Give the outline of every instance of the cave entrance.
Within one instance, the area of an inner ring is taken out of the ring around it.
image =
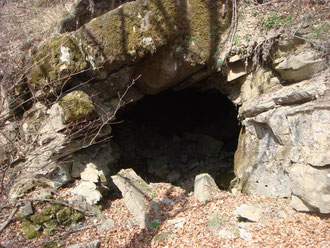
[[[193,190],[195,176],[201,173],[209,173],[215,180],[220,188],[224,189],[228,188],[230,180],[234,178],[233,167],[233,159],[237,144],[239,132],[239,125],[237,119],[237,112],[234,105],[229,101],[227,97],[215,90],[202,92],[196,89],[189,89],[178,92],[170,91],[156,95],[146,96],[136,103],[128,105],[117,114],[118,120],[123,120],[123,122],[113,127],[113,140],[118,146],[120,157],[117,169],[132,168],[144,179],[148,182],[168,182],[181,187],[189,192]]]

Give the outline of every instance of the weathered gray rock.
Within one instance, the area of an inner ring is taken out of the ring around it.
[[[150,213],[151,207],[149,201],[149,196],[151,189],[149,185],[142,179],[131,169],[122,169],[118,174],[112,177],[113,181],[120,190],[123,196],[126,205],[128,209],[133,216],[135,222],[143,228],[149,227],[150,221]]]
[[[325,213],[329,211],[329,191],[328,168],[330,156],[328,147],[330,143],[329,128],[330,105],[328,103],[330,88],[326,78],[326,73],[322,73],[318,77],[288,86],[281,86],[275,91],[263,94],[256,98],[243,102],[239,115],[242,120],[243,130],[240,136],[238,147],[235,156],[235,172],[237,176],[239,189],[247,193],[256,193],[267,196],[276,197],[290,197],[292,193],[312,209]]]
[[[193,66],[188,62],[184,61],[181,56],[175,55],[175,51],[171,53],[167,49],[163,49],[144,60],[143,62],[137,69],[136,74],[142,76],[138,79],[137,84],[140,90],[145,94],[156,94],[167,89],[176,85],[188,76],[193,74],[202,68],[202,66]],[[154,42],[151,39],[150,42]]]
[[[199,201],[204,203],[207,201],[211,200],[214,195],[219,192],[219,190],[214,180],[209,174],[206,173],[202,173],[204,174],[197,175],[195,179],[194,190],[194,195],[195,199]]]
[[[89,21],[93,18],[97,17],[103,14],[116,8],[122,4],[126,2],[132,1],[134,0],[113,0],[109,1],[105,0],[79,0],[74,4],[73,9],[64,19],[60,21],[59,28],[58,28],[60,33],[69,32],[76,30]]]
[[[114,226],[114,221],[111,219],[107,219],[105,220],[98,226],[97,231],[99,233],[100,233],[109,229]]]
[[[15,141],[17,133],[18,125],[18,123],[14,122],[7,122],[7,123],[4,127],[0,127],[0,164],[5,162],[8,158],[8,156],[13,149],[14,149],[13,145]]]
[[[165,231],[158,234],[153,237],[152,242],[152,243],[156,244],[160,244],[165,241],[169,239],[176,234],[171,230],[167,230],[169,231]]]
[[[299,198],[294,195],[292,195],[291,202],[290,204],[292,208],[296,210],[297,211],[304,212],[308,212],[316,210],[314,209],[313,208],[309,206],[305,203]]]
[[[229,66],[229,70],[227,74],[227,81],[230,82],[235,80],[243,76],[248,74],[251,70],[251,68],[246,68],[245,63],[241,61],[236,61],[238,62],[230,63]]]
[[[21,217],[23,217],[24,218],[29,216],[33,214],[34,212],[32,207],[32,203],[30,202],[26,202],[23,204],[24,205],[20,207],[20,211]]]
[[[321,213],[326,214],[330,213],[330,183],[329,181],[330,169],[326,167],[322,169],[322,166],[316,167],[304,164],[294,163],[294,164],[289,171],[289,175],[291,180],[292,185],[292,189],[293,199],[291,204],[296,210],[301,211],[299,210],[305,211],[308,209],[316,211]]]
[[[322,70],[325,66],[324,61],[320,58],[320,54],[319,54],[314,51],[305,51],[295,55],[290,55],[289,57],[280,59],[274,61],[275,65],[275,70],[280,73],[283,79],[289,82],[295,82],[304,80],[310,77],[314,74]]]
[[[258,222],[262,216],[262,210],[259,208],[254,206],[243,204],[234,211],[234,214],[238,215],[240,217],[248,220],[254,222]]]
[[[40,130],[46,118],[47,107],[39,102],[38,102],[33,105],[31,109],[30,109],[24,113],[22,126],[21,131],[21,137],[27,142],[33,142],[32,138],[33,139],[36,140],[40,134]]]

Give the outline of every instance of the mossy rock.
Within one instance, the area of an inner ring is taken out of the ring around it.
[[[72,222],[75,223],[75,224],[80,222],[84,220],[85,217],[83,213],[82,215],[82,213],[77,211],[78,212],[75,212],[72,216]]]
[[[30,239],[38,237],[42,234],[42,227],[40,225],[34,224],[28,220],[27,219],[23,219],[21,223],[21,227],[23,231],[23,234],[26,239]]]
[[[82,91],[73,91],[67,95],[62,98],[59,102],[60,105],[63,109],[62,121],[65,124],[75,121],[82,120],[82,119],[87,120],[91,120],[97,117],[96,109],[88,95]]]
[[[45,97],[54,94],[60,93],[64,86],[68,86],[70,83],[70,78],[72,74],[77,75],[89,66],[81,52],[77,41],[71,37],[67,36],[60,37],[56,37],[46,43],[40,48],[33,50],[33,65],[31,71],[28,76],[28,86],[35,92],[39,92],[38,97]]]
[[[42,244],[42,248],[50,248],[63,247],[63,241],[47,241]]]
[[[203,0],[192,0],[187,3],[170,0],[148,0],[146,1],[136,1],[123,6],[94,19],[79,29],[74,35],[81,46],[83,51],[87,53],[87,57],[94,68],[103,68],[107,73],[116,71],[124,65],[128,65],[134,63],[148,55],[156,52],[158,48],[170,45],[176,45],[183,50],[181,54],[182,58],[186,54],[190,54],[188,57],[192,64],[202,64],[208,61],[218,48],[217,46],[221,40],[221,36],[230,25],[231,19],[231,2],[223,0],[213,1],[207,3]]]
[[[67,208],[65,208],[61,210],[56,213],[56,217],[58,221],[61,225],[70,225],[72,222],[72,217],[71,219],[72,212],[71,208],[65,207]]]
[[[49,236],[55,235],[54,234],[54,229],[50,228],[44,228],[43,233]]]
[[[52,220],[47,221],[43,223],[43,224],[46,228],[53,229],[57,227],[58,226],[58,222],[57,221],[52,219]]]
[[[50,221],[54,217],[56,212],[54,208],[47,208],[43,210],[42,211],[30,216],[30,220],[35,224],[42,224],[47,221]]]
[[[152,243],[153,242],[157,244],[159,244],[167,240],[173,235],[174,235],[174,232],[172,230],[168,230],[170,231],[167,231],[160,233],[153,237],[155,238],[152,239]]]

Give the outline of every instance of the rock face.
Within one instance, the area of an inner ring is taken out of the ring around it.
[[[299,209],[303,203],[305,208],[323,213],[329,213],[330,200],[329,181],[329,163],[330,155],[328,147],[330,143],[329,128],[329,87],[328,78],[324,73],[309,80],[303,80],[296,84],[285,86],[273,86],[272,92],[262,94],[253,99],[242,101],[239,115],[242,120],[242,128],[238,148],[235,155],[235,171],[240,189],[247,193],[254,193],[274,197],[282,197],[295,196],[293,206],[295,206],[299,197],[300,207],[295,207]],[[297,81],[311,77],[315,71],[310,69],[307,74],[299,73],[302,78],[296,77]],[[295,68],[287,67],[285,71],[286,75],[294,75],[300,67]],[[303,56],[303,51],[296,59],[308,58],[310,51]],[[292,54],[288,53],[287,57],[292,58]],[[309,65],[303,61],[299,64]]]
[[[116,151],[109,152],[105,159],[94,156],[89,159],[79,159],[78,151],[86,152],[94,149],[102,149],[100,143],[108,144],[111,151],[115,144],[105,143],[112,131],[109,125],[114,120],[119,109],[125,109],[128,103],[138,101],[147,94],[156,94],[171,89],[178,90],[193,87],[202,91],[208,89],[217,90],[226,95],[237,107],[241,129],[234,164],[236,179],[235,190],[274,197],[293,197],[292,206],[299,210],[317,211],[321,213],[330,213],[330,125],[330,89],[327,62],[320,52],[301,41],[282,38],[280,33],[262,38],[251,50],[263,49],[264,55],[257,52],[256,57],[262,57],[264,63],[256,63],[252,55],[246,58],[236,55],[231,58],[226,46],[232,11],[231,1],[219,0],[206,2],[202,0],[177,1],[139,0],[125,4],[90,21],[74,32],[53,38],[40,47],[35,49],[29,62],[30,68],[19,91],[33,96],[33,100],[24,106],[32,106],[23,113],[19,137],[24,144],[23,162],[18,165],[13,176],[14,185],[9,193],[12,199],[22,196],[24,192],[41,184],[57,188],[74,178],[81,178],[80,187],[87,191],[84,196],[93,195],[89,202],[94,205],[101,197],[101,188],[111,188],[109,177],[115,174]],[[207,137],[183,137],[196,147],[198,156],[218,158],[224,142]],[[169,159],[159,154],[159,159],[147,165],[148,173],[164,174],[174,181],[179,180],[186,173],[168,167]],[[147,226],[147,210],[143,208],[143,190],[139,189],[134,203],[126,202],[142,226]],[[127,199],[130,194],[127,190],[127,180],[134,182],[137,177],[133,172],[125,171],[113,178]],[[10,142],[16,138],[9,133],[9,139],[0,134],[0,138],[5,148],[0,148],[1,162],[6,161]],[[177,159],[191,171],[194,165],[187,154],[180,154]],[[142,155],[148,158],[150,150],[145,150]],[[174,134],[173,143],[178,143],[178,138]],[[139,202],[136,210],[131,206]],[[217,111],[217,106],[209,106]],[[34,230],[38,231],[38,226],[33,226]]]

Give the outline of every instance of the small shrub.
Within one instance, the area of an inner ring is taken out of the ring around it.
[[[154,231],[158,229],[159,223],[160,225],[159,221],[155,220],[153,221],[151,221],[149,225],[149,228]]]

